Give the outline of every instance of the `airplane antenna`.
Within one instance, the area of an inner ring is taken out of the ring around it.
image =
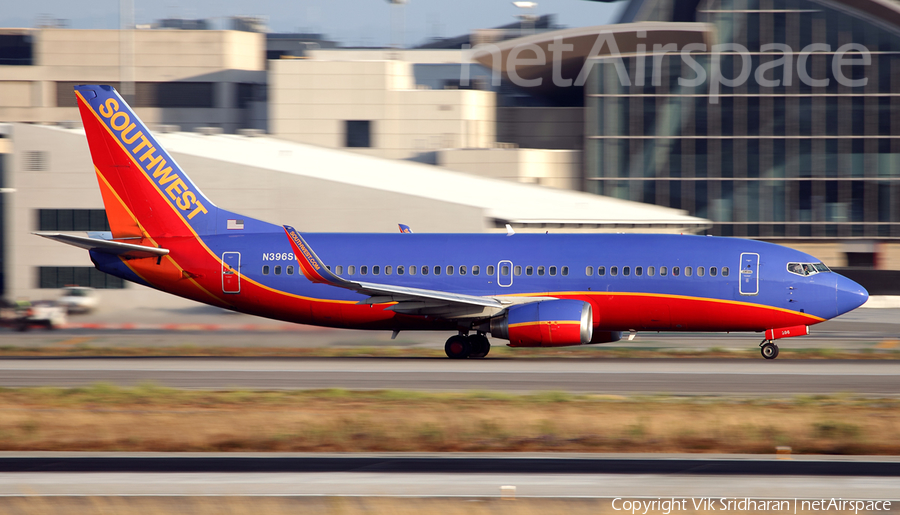
[[[507,236],[511,236],[515,234],[515,232],[509,223],[505,225],[507,232]]]

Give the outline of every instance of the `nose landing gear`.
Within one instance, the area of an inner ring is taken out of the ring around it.
[[[469,337],[462,333],[451,337],[445,342],[445,352],[450,359],[483,358],[489,353],[491,347],[488,338],[482,333],[478,333]]]
[[[774,359],[778,356],[779,352],[779,347],[772,341],[768,340],[764,340],[760,343],[761,353],[764,358],[769,360]]]

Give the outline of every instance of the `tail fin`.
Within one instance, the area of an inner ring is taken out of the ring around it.
[[[194,184],[154,137],[114,88],[103,85],[81,85],[74,88],[112,233],[115,238],[216,234],[218,209]]]

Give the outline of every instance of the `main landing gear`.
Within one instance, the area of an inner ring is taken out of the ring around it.
[[[491,347],[489,341],[485,335],[481,333],[474,334],[476,335],[467,336],[463,334],[459,334],[451,337],[445,342],[445,351],[448,357],[452,359],[479,358],[484,358],[489,352]]]
[[[768,340],[764,340],[760,343],[761,353],[764,358],[769,360],[774,359],[778,356],[779,352],[779,347],[772,341]]]

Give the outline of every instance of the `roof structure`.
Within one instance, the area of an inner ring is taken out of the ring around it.
[[[157,134],[158,141],[171,153],[225,161],[254,168],[260,168],[370,189],[401,193],[427,199],[479,208],[501,228],[507,222],[518,228],[540,229],[544,227],[623,230],[632,229],[695,232],[710,226],[708,220],[687,215],[685,211],[580,192],[561,190],[476,176],[409,161],[392,160],[265,137],[250,137],[235,135],[207,135],[179,132]]]

